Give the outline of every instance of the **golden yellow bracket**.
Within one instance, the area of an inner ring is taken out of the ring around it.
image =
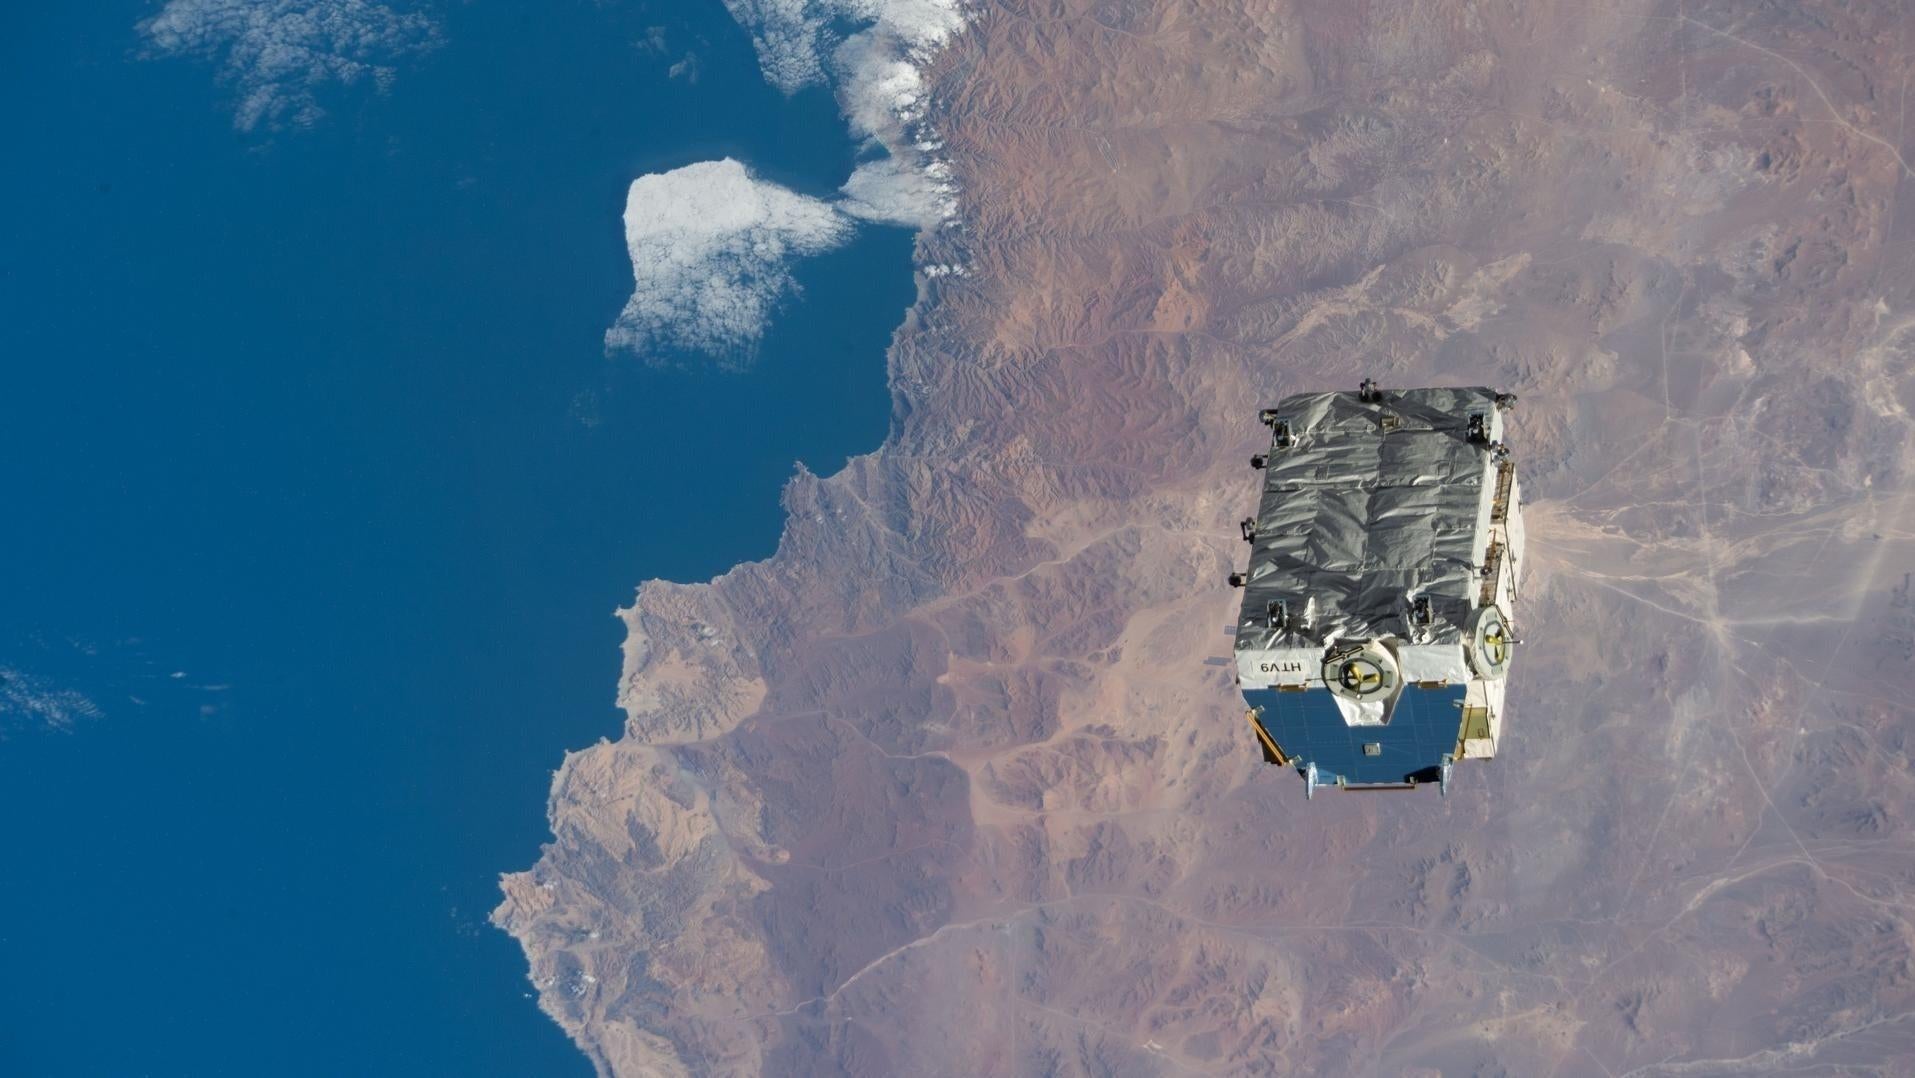
[[[1262,746],[1265,759],[1269,763],[1281,766],[1287,766],[1292,762],[1262,726],[1255,708],[1246,710],[1246,718],[1252,726]]]

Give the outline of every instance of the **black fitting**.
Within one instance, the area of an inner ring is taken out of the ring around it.
[[[1267,457],[1264,455],[1255,455],[1250,458],[1250,464],[1252,468],[1260,470],[1265,468],[1267,464]]]
[[[1251,542],[1255,540],[1257,533],[1257,521],[1253,518],[1246,518],[1240,522],[1240,530],[1244,541]]]
[[[1236,588],[1244,587],[1246,583],[1246,579],[1244,574],[1240,572],[1232,572],[1228,577],[1228,582],[1231,587]]]

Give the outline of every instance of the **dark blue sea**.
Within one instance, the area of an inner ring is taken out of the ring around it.
[[[779,492],[797,461],[825,474],[881,441],[889,412],[882,353],[912,296],[908,231],[866,226],[851,245],[794,266],[804,293],[773,323],[751,368],[726,374],[691,356],[663,367],[604,354],[600,338],[632,290],[619,215],[634,176],[729,155],[795,190],[826,196],[850,173],[857,152],[826,89],[786,98],[763,83],[748,41],[716,0],[442,4],[440,48],[399,61],[392,87],[327,90],[317,125],[240,133],[216,63],[144,57],[135,26],[155,5],[108,0],[17,9],[0,56],[7,109],[0,290],[0,665],[99,705],[65,730],[19,715],[0,729],[0,1075],[565,1075],[590,1069],[535,1005],[516,944],[486,924],[499,872],[529,867],[545,837],[544,796],[563,752],[616,734],[617,607],[645,577],[702,580],[775,549]],[[666,74],[687,50],[697,56],[697,81]]]

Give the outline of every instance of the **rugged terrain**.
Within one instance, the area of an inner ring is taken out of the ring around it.
[[[543,1004],[605,1072],[624,1074],[1915,1074],[1915,777],[1910,771],[1915,539],[1909,471],[1914,307],[1903,122],[1912,19],[1894,5],[996,0],[926,70],[932,113],[962,195],[961,220],[922,239],[924,263],[970,269],[931,279],[889,354],[896,418],[886,444],[837,475],[795,480],[779,554],[706,585],[645,584],[626,617],[625,737],[569,755],[552,788],[553,841],[534,869],[507,877],[497,920],[524,943]],[[1238,520],[1253,508],[1259,407],[1289,392],[1353,386],[1368,375],[1387,385],[1483,383],[1519,393],[1510,439],[1523,471],[1531,542],[1509,719],[1497,761],[1459,766],[1451,794],[1318,795],[1258,758],[1227,668]]]

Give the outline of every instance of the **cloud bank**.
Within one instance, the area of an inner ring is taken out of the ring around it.
[[[739,162],[728,158],[641,177],[630,186],[623,220],[635,283],[634,294],[605,337],[606,349],[647,353],[663,347],[705,352],[733,366],[749,355],[779,303],[798,290],[788,266],[790,258],[827,252],[850,237],[853,222],[828,203],[753,177]]]
[[[753,176],[741,163],[728,158],[641,177],[630,185],[624,216],[625,239],[633,268],[634,293],[604,339],[607,352],[631,351],[645,356],[670,348],[705,353],[727,366],[744,366],[778,308],[799,290],[790,268],[792,259],[827,252],[850,239],[858,220],[928,229],[939,223],[951,207],[948,186],[932,172],[903,168],[891,157],[859,165],[834,201],[806,196]]]
[[[10,730],[37,729],[67,730],[82,720],[99,718],[104,712],[89,697],[76,691],[55,687],[44,680],[9,666],[0,665],[0,737]]]
[[[843,197],[837,204],[844,213],[869,221],[923,228],[933,227],[956,212],[955,193],[948,179],[948,170],[938,161],[915,167],[902,164],[895,158],[888,157],[859,165],[841,190]]]
[[[831,83],[853,134],[882,146],[894,163],[884,167],[861,166],[853,199],[883,208],[879,220],[919,224],[956,215],[956,192],[948,170],[932,156],[941,144],[925,123],[926,95],[921,68],[966,25],[962,0],[725,0],[729,13],[750,34],[767,81],[789,94],[815,83]],[[880,180],[889,192],[883,199],[868,199]],[[917,200],[909,211],[899,201],[908,196]]]
[[[834,201],[806,197],[754,178],[735,160],[709,162],[639,179],[629,189],[624,226],[635,279],[635,293],[605,338],[607,350],[652,354],[661,347],[704,352],[728,366],[743,366],[779,305],[798,290],[787,263],[843,244],[858,220],[926,229],[935,228],[957,215],[957,189],[948,166],[934,156],[942,143],[925,121],[926,101],[921,66],[965,25],[960,0],[724,0],[731,14],[750,34],[766,79],[787,94],[817,83],[832,84],[852,132],[881,155],[858,165]]]
[[[157,14],[137,25],[154,55],[199,57],[220,62],[222,79],[237,90],[234,124],[238,130],[310,125],[324,114],[316,96],[319,88],[329,83],[352,85],[369,80],[383,91],[396,76],[392,60],[436,46],[439,36],[437,24],[425,14],[403,12],[373,0],[169,0]]]
[[[865,26],[898,43],[903,51],[933,51],[963,27],[964,19],[958,0],[725,0],[726,9],[750,36],[767,80],[787,94],[827,79],[825,62],[845,39],[841,28],[852,25]]]

